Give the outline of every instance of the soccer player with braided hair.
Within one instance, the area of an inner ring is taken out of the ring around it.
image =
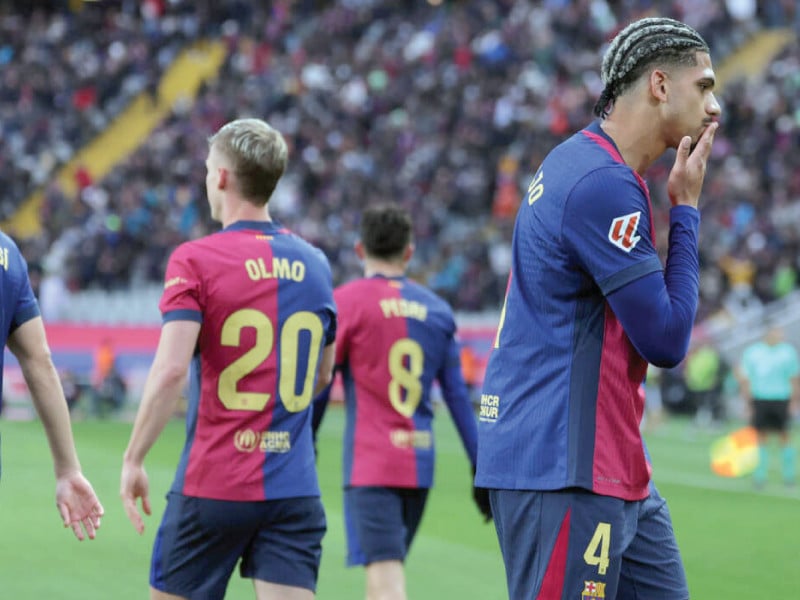
[[[534,174],[515,224],[512,263],[507,292],[481,395],[476,485],[488,489],[506,572],[509,596],[515,600],[614,600],[683,600],[689,597],[684,570],[666,504],[650,480],[651,469],[639,428],[645,402],[640,390],[648,362],[667,368],[678,364],[687,352],[698,301],[698,202],[720,110],[713,93],[715,77],[707,44],[693,28],[668,18],[646,18],[629,24],[611,41],[602,64],[603,91],[594,109],[599,119],[554,148]],[[651,204],[644,176],[651,164],[671,147],[677,150],[666,188],[671,202],[668,256],[664,267],[657,254]]]

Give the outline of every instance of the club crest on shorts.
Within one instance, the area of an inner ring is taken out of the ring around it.
[[[581,600],[588,600],[605,599],[605,590],[606,582],[584,581],[584,589],[581,596]]]
[[[641,216],[641,211],[637,211],[626,215],[615,218],[612,222],[608,234],[608,238],[613,244],[626,252],[630,252],[635,246],[641,238],[637,234],[637,230]]]

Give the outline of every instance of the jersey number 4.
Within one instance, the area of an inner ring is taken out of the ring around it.
[[[605,575],[609,564],[609,554],[611,534],[611,523],[599,522],[597,527],[590,541],[585,550],[583,557],[587,565],[597,566],[599,575]]]
[[[313,397],[314,381],[324,336],[324,326],[318,315],[307,311],[301,311],[291,315],[279,331],[280,357],[278,389],[281,401],[288,412],[298,412],[307,408]],[[268,358],[275,348],[275,327],[267,315],[257,309],[242,309],[230,314],[223,324],[221,334],[222,346],[237,347],[241,344],[241,331],[246,328],[254,328],[256,333],[255,343],[250,349],[225,368],[220,374],[218,385],[218,395],[223,405],[230,410],[263,411],[272,394],[261,392],[240,392],[237,388],[238,382],[251,373]],[[300,360],[301,336],[304,332],[309,341],[303,351],[308,353],[307,360]],[[297,390],[298,365],[306,365],[301,388]]]

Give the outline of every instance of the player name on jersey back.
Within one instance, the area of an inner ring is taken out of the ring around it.
[[[379,302],[382,311],[385,318],[398,317],[416,319],[422,321],[426,321],[428,309],[424,304],[412,300],[408,300],[401,298],[382,298]]]
[[[248,277],[253,281],[277,279],[284,279],[299,282],[304,281],[306,270],[306,266],[304,262],[299,260],[290,260],[286,258],[274,256],[270,261],[265,261],[264,257],[250,258],[246,259],[244,264]]]

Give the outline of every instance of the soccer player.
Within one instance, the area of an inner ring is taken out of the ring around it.
[[[800,402],[800,362],[797,351],[793,345],[785,341],[782,329],[777,325],[771,324],[761,340],[755,342],[744,349],[739,367],[736,372],[744,397],[749,403],[752,425],[757,431],[759,459],[754,475],[754,483],[759,489],[766,484],[768,472],[768,453],[767,442],[770,434],[777,433],[781,447],[781,469],[784,483],[790,486],[796,483],[796,450],[791,446],[790,434],[791,406]]]
[[[476,421],[461,370],[455,323],[450,306],[431,291],[404,276],[413,251],[412,224],[409,215],[397,205],[383,204],[370,207],[363,213],[356,251],[364,266],[364,278],[339,286],[334,293],[339,315],[335,363],[343,378],[347,416],[344,437],[344,500],[349,566],[365,565],[366,599],[401,600],[406,598],[403,564],[423,514],[428,492],[433,483],[434,457],[432,385],[437,380],[474,470],[477,434]],[[491,518],[487,491],[473,488],[473,498],[486,519]],[[314,403],[315,430],[320,424],[329,397],[329,388]]]
[[[174,412],[190,368],[186,442],[154,545],[150,574],[151,598],[222,599],[237,561],[242,576],[253,579],[257,599],[308,600],[314,596],[326,523],[318,484],[310,423],[312,398],[331,380],[336,320],[331,271],[324,254],[271,220],[267,203],[287,164],[287,147],[281,134],[259,119],[239,119],[225,125],[209,139],[206,187],[212,217],[222,223],[223,231],[178,246],[169,259],[160,307],[164,318],[161,335],[123,462],[120,493],[127,515],[140,534],[145,526],[136,505],[139,498],[146,514],[152,513],[144,458]]]
[[[629,24],[610,42],[601,67],[605,87],[594,109],[599,119],[552,150],[534,175],[515,222],[509,284],[482,391],[476,485],[490,488],[491,506],[506,570],[509,594],[514,600],[591,598],[688,599],[685,575],[667,508],[650,483],[650,471],[639,429],[645,401],[639,391],[649,362],[665,368],[678,364],[687,351],[698,300],[698,202],[720,110],[713,92],[715,77],[707,44],[695,30],[680,22],[665,18],[646,18]],[[664,270],[656,252],[649,192],[642,175],[667,148],[678,149],[667,185],[671,203],[668,257]]]
[[[68,407],[58,373],[53,363],[39,307],[31,287],[26,263],[15,243],[4,233],[0,232],[0,294],[2,305],[1,326],[2,346],[10,349],[19,363],[36,411],[42,423],[48,440],[56,477],[56,505],[65,527],[70,527],[78,540],[95,539],[104,511],[89,481],[84,477],[74,444]],[[2,390],[3,354],[0,351],[0,390]]]

